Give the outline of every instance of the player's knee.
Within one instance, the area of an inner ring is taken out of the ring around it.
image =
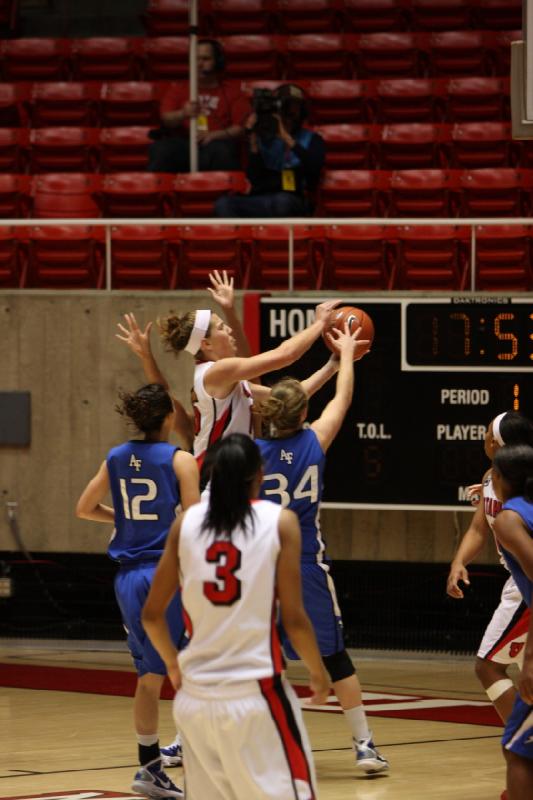
[[[484,659],[477,657],[474,664],[475,674],[484,687],[490,686],[493,683],[498,680],[507,678],[506,665]]]
[[[348,678],[355,674],[355,668],[348,654],[344,648],[343,650],[328,656],[322,656],[323,663],[331,679],[332,683]]]

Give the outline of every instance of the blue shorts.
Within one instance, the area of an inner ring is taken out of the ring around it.
[[[524,702],[520,696],[517,696],[513,708],[511,715],[506,723],[502,739],[502,744],[505,749],[521,757],[533,760],[533,706]]]
[[[120,569],[115,578],[114,585],[116,597],[127,634],[127,643],[139,677],[148,673],[166,675],[167,671],[164,663],[145,632],[141,622],[141,615],[158,563],[152,562]],[[167,608],[166,617],[172,639],[178,649],[182,649],[187,643],[181,603],[181,595],[178,591]]]
[[[317,640],[319,649],[322,656],[332,655],[344,649],[343,625],[337,601],[334,584],[326,564],[310,563],[302,562],[301,567],[303,600],[305,609],[311,621]],[[290,659],[300,658],[293,649],[285,632],[280,628],[281,639],[286,656]]]

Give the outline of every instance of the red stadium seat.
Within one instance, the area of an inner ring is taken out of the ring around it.
[[[22,229],[20,227],[0,226],[0,288],[24,288],[26,283],[27,257],[26,251],[21,240]]]
[[[4,80],[32,80],[43,81],[62,80],[68,78],[69,68],[69,58],[71,50],[70,41],[66,39],[50,38],[17,38],[19,39],[2,40],[0,47],[0,57],[2,61],[3,76]]]
[[[353,226],[334,225],[326,227],[324,232],[325,246],[324,278],[323,289],[352,291],[367,290],[383,290],[389,288],[390,274],[388,259],[387,232],[385,227],[380,225],[365,225]]]
[[[457,215],[459,188],[459,176],[458,171],[438,169],[415,170],[395,170],[390,177],[388,202],[391,216],[402,217],[452,217]]]
[[[100,168],[102,172],[140,171],[147,168],[148,160],[148,149],[151,141],[148,135],[151,128],[144,126],[102,128],[99,135],[100,157]]]
[[[189,40],[187,36],[162,36],[144,39],[141,45],[141,54],[143,62],[143,70],[146,80],[187,80],[189,73]]]
[[[385,125],[380,128],[381,138],[377,146],[378,150],[378,163],[380,168],[389,170],[418,168],[423,169],[438,168],[446,166],[445,156],[441,144],[446,141],[446,135],[449,131],[448,126],[429,123],[404,123],[398,124]]]
[[[391,288],[398,289],[437,290],[448,291],[465,289],[468,275],[468,263],[466,247],[469,237],[468,230],[459,226],[431,226],[400,226],[391,233],[397,241],[394,270]]]
[[[180,226],[172,245],[177,249],[178,267],[176,288],[181,290],[186,289],[204,289],[209,282],[209,275],[215,264],[217,269],[226,270],[229,276],[234,278],[235,284],[238,288],[248,288],[248,272],[243,258],[242,245],[238,227],[233,225],[203,225],[199,226]]]
[[[475,27],[482,29],[492,29],[497,31],[519,29],[522,27],[522,0],[476,0],[473,11],[475,22]]]
[[[452,122],[495,120],[501,120],[508,117],[509,103],[509,79],[494,77],[477,76],[473,77],[452,78],[447,84],[447,117]]]
[[[171,197],[174,175],[163,173],[136,172],[116,173],[103,176],[102,189],[102,199],[105,215],[109,217],[130,217],[135,218],[172,216],[172,204]]]
[[[460,174],[461,196],[461,216],[520,216],[526,209],[525,175],[518,170],[510,168],[491,168],[489,169],[465,170]]]
[[[186,36],[189,32],[189,0],[148,0],[146,10],[141,16],[146,32],[150,36]],[[205,17],[205,11],[200,3],[199,21],[201,26]]]
[[[346,39],[341,34],[326,33],[322,34],[304,34],[287,36],[287,77],[291,80],[309,77],[349,78],[351,74],[351,60],[346,44]]]
[[[228,35],[248,35],[267,34],[275,31],[272,3],[268,0],[211,0],[210,5],[209,20],[212,34],[217,37]]]
[[[274,226],[254,226],[249,233],[251,240],[251,271],[249,288],[268,290],[287,290],[289,286],[288,259],[289,237],[289,229],[287,225]],[[293,236],[294,289],[299,290],[311,290],[320,289],[322,285],[322,260],[315,241],[321,236],[321,228],[303,225],[294,227]],[[241,236],[248,235],[247,231],[241,231]]]
[[[133,80],[139,77],[139,54],[140,40],[133,38],[132,37],[90,37],[82,39],[74,39],[72,43],[72,55],[74,75],[77,80]]]
[[[213,205],[216,199],[225,193],[240,193],[246,190],[246,180],[243,172],[221,171],[208,172],[186,173],[178,174],[174,181],[176,215],[184,217],[212,217],[214,213]]]
[[[383,213],[382,194],[386,179],[383,173],[377,171],[361,170],[328,170],[325,174],[319,189],[317,215],[322,216],[349,217],[376,217]]]
[[[479,122],[459,123],[451,127],[451,167],[468,169],[490,167],[505,167],[516,166],[519,158],[519,149],[517,144],[512,141],[511,128],[510,122]]]
[[[25,173],[28,160],[29,138],[29,130],[26,128],[0,128],[0,171],[8,173]]]
[[[358,39],[353,49],[354,53],[356,77],[363,78],[408,77],[412,78],[423,77],[423,67],[419,50],[419,43],[415,34],[406,32],[381,32],[377,33],[362,34]]]
[[[15,127],[24,126],[28,124],[28,118],[27,107],[31,89],[31,84],[24,82],[16,82],[12,83],[0,82],[0,126]]]
[[[532,230],[530,226],[521,226],[500,225],[496,226],[476,226],[476,289],[486,291],[531,291],[533,287],[533,272],[531,266],[531,240]]]
[[[163,226],[124,225],[126,226],[113,226],[111,230],[112,264],[112,289],[173,290],[176,284],[176,270],[177,266],[175,254],[169,246],[170,229]]]
[[[33,201],[33,216],[44,218],[98,218],[102,216],[98,200],[101,190],[101,176],[93,174],[77,173],[53,173],[49,174],[37,175],[33,178],[31,189]]]
[[[482,31],[464,30],[462,31],[447,31],[435,32],[428,35],[428,46],[429,68],[430,74],[435,77],[447,77],[460,76],[469,77],[473,75],[493,75],[494,67],[486,37]]]
[[[285,38],[274,35],[242,35],[240,36],[228,36],[221,40],[223,44],[226,62],[225,74],[227,78],[232,79],[247,80],[264,78],[269,79],[279,79],[284,75]]]
[[[279,28],[283,33],[294,35],[309,33],[329,33],[340,30],[340,21],[337,11],[337,3],[333,0],[275,0],[274,7],[278,22]]]
[[[30,172],[34,174],[56,172],[92,172],[97,170],[98,164],[98,150],[99,130],[94,128],[70,127],[33,128],[30,133]]]
[[[23,218],[29,216],[31,204],[31,176],[14,174],[7,174],[0,172],[0,218]]]
[[[471,22],[471,4],[463,0],[410,0],[413,25],[413,30],[438,31],[451,31],[466,30],[472,27]]]
[[[307,87],[307,93],[309,100],[311,121],[316,124],[334,124],[371,121],[372,109],[367,82],[352,80],[344,80],[326,79],[324,80],[309,80]]]
[[[342,10],[343,17],[345,21],[346,30],[361,33],[403,31],[410,28],[410,14],[409,5],[400,0],[344,0]]]
[[[97,113],[100,88],[100,83],[96,82],[38,82],[34,83],[31,92],[31,123],[33,127],[68,126],[89,126],[97,124]]]
[[[374,143],[377,139],[379,132],[378,126],[354,124],[339,124],[337,125],[324,125],[315,127],[315,132],[322,136],[326,145],[326,169],[371,169],[374,165]]]
[[[154,82],[136,81],[126,82],[107,82],[102,85],[100,97],[100,124],[104,127],[110,127],[124,125],[158,126],[160,122],[159,106],[160,94],[160,86]]]
[[[432,80],[424,78],[398,78],[380,80],[376,82],[375,93],[375,101],[378,122],[386,123],[434,122],[443,120],[445,109],[445,83],[440,80]]]
[[[102,228],[83,226],[36,226],[28,228],[29,247],[28,252],[28,266],[26,284],[26,288],[42,288],[65,289],[88,288],[99,289],[104,287],[104,233]]]

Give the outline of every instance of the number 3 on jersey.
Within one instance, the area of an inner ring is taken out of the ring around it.
[[[204,581],[203,588],[205,597],[215,605],[231,605],[241,598],[241,581],[234,575],[241,567],[241,551],[230,541],[224,540],[214,542],[205,552],[206,561],[217,565],[215,573],[216,582]]]
[[[265,476],[263,480],[263,492],[265,496],[278,495],[280,498],[279,502],[284,509],[289,506],[292,499],[299,500],[308,498],[311,503],[317,502],[318,498],[319,485],[318,476],[318,466],[314,464],[308,467],[294,490],[292,498],[287,490],[288,484],[288,479],[283,473],[274,473]],[[266,485],[273,481],[276,481],[278,485],[271,488],[266,488]],[[273,497],[273,502],[277,502]]]

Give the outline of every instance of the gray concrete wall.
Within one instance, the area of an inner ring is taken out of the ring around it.
[[[145,381],[139,361],[115,336],[117,323],[127,311],[133,311],[141,324],[174,310],[180,312],[212,304],[205,293],[158,294],[117,292],[4,292],[0,293],[0,340],[2,344],[1,391],[30,390],[32,403],[32,440],[29,448],[0,447],[0,550],[16,550],[5,512],[6,501],[17,501],[20,529],[25,545],[31,551],[104,553],[111,530],[106,526],[75,519],[74,505],[87,482],[97,470],[108,449],[131,435],[114,407],[119,389],[134,390]],[[386,511],[323,510],[323,527],[332,558],[440,562],[450,560],[460,534],[468,524],[470,513]],[[156,331],[152,334],[154,351],[178,399],[187,404],[192,378],[192,360],[186,354],[177,358],[162,350]],[[495,561],[493,547],[490,542],[480,560],[486,563]]]

